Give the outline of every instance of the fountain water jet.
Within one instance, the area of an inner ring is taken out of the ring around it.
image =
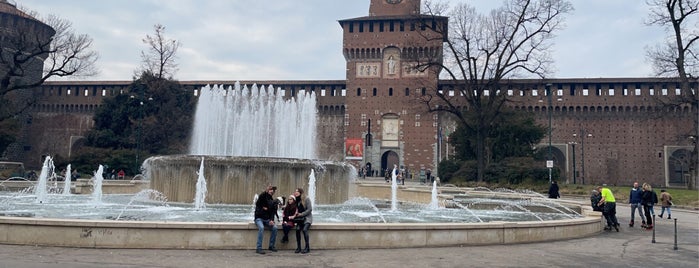
[[[68,164],[66,170],[65,176],[64,179],[64,183],[63,194],[66,195],[70,195],[71,193],[71,180],[72,182],[71,173],[71,166],[72,165]]]
[[[428,204],[428,209],[439,209],[438,196],[437,182],[436,179],[433,183],[433,185],[431,195],[431,201],[429,205]]]
[[[49,174],[53,173],[54,167],[52,159],[50,156],[47,156],[43,163],[41,172],[34,190],[34,194],[36,195],[36,203],[42,203],[46,201],[47,191],[47,182]]]
[[[195,195],[194,206],[196,210],[204,209],[206,204],[205,205],[205,200],[207,191],[207,187],[206,182],[204,175],[204,158],[202,158],[201,163],[198,174],[198,178],[196,186],[196,191]]]
[[[93,189],[92,194],[93,200],[91,200],[95,203],[101,203],[102,201],[102,193],[103,175],[104,169],[103,165],[99,165],[98,169],[93,178]]]

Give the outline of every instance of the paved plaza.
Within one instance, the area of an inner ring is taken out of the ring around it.
[[[631,217],[628,205],[620,203],[618,207],[618,219],[623,224],[620,232],[603,232],[591,237],[579,239],[528,244],[454,247],[393,249],[331,250],[314,250],[311,243],[312,252],[306,255],[296,254],[292,251],[269,252],[265,255],[255,254],[254,250],[149,250],[127,249],[93,249],[28,246],[0,245],[0,268],[57,267],[85,268],[92,267],[308,267],[492,267],[699,267],[699,214],[696,210],[673,209],[673,217],[677,218],[677,250],[674,250],[674,220],[659,219],[656,226],[655,243],[652,243],[653,232],[626,225]],[[250,241],[251,247],[256,241]]]

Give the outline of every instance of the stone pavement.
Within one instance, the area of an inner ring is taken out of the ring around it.
[[[59,267],[81,268],[85,267],[185,267],[189,268],[208,267],[371,267],[579,267],[699,267],[699,213],[694,210],[673,209],[673,217],[677,218],[678,234],[678,249],[674,251],[674,220],[659,219],[656,226],[656,243],[652,243],[652,231],[641,230],[638,226],[631,228],[627,225],[631,217],[628,204],[617,205],[619,222],[623,225],[620,232],[603,232],[591,237],[571,240],[527,244],[428,248],[350,250],[313,250],[311,240],[311,253],[304,255],[289,251],[269,252],[265,255],[254,254],[254,250],[148,250],[126,249],[86,249],[31,246],[0,245],[0,268]]]

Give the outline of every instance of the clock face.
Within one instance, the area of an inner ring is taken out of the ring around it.
[[[397,4],[401,2],[403,0],[386,0],[387,3],[392,4]]]

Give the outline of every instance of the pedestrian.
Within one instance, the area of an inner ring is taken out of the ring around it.
[[[652,189],[651,185],[647,183],[643,183],[643,189],[641,201],[646,219],[642,226],[649,230],[653,228],[652,209],[654,205],[658,200],[657,195]]]
[[[288,243],[288,234],[290,230],[294,227],[294,221],[288,217],[297,215],[298,209],[296,203],[296,199],[294,195],[290,195],[287,200],[287,204],[285,206],[283,210],[282,217],[283,237],[281,241],[283,243]]]
[[[601,197],[602,197],[598,204],[599,205],[604,205],[603,210],[603,214],[605,217],[607,224],[607,226],[603,229],[607,230],[611,230],[613,227],[619,233],[619,224],[616,215],[616,203],[615,198],[612,192],[608,187],[598,186],[597,189],[600,193]]]
[[[661,214],[659,215],[662,220],[663,216],[664,213],[666,209],[668,214],[668,219],[671,219],[671,211],[670,207],[673,205],[672,201],[672,197],[665,189],[661,189],[661,195],[660,199],[661,203]]]
[[[643,211],[642,213],[643,207],[642,203],[641,198],[643,191],[639,186],[639,182],[634,182],[633,187],[630,191],[629,197],[629,201],[631,208],[631,219],[629,223],[629,227],[633,227],[635,220],[635,214],[637,210],[639,215],[642,220],[642,226],[646,225],[646,220],[645,222]]]
[[[597,211],[601,212],[603,211],[603,207],[599,205],[601,198],[601,197],[600,193],[596,190],[593,189],[591,193],[590,199],[591,203],[591,208],[592,206],[593,211]]]
[[[304,190],[298,187],[294,193],[294,195],[296,198],[298,212],[293,216],[288,217],[293,220],[296,226],[296,235],[297,247],[294,253],[300,253],[305,254],[310,252],[309,239],[309,230],[312,224],[312,203],[309,197],[303,197]],[[302,251],[301,246],[301,233],[303,233],[305,243],[305,247]]]
[[[550,199],[551,198],[555,199],[560,198],[559,188],[556,181],[552,181],[550,187],[548,191],[548,195]]]
[[[268,186],[264,192],[259,195],[255,205],[254,221],[258,229],[256,249],[256,253],[261,254],[266,254],[262,249],[262,241],[265,227],[269,227],[271,231],[271,234],[269,242],[269,250],[276,253],[275,243],[278,229],[274,221],[276,209],[277,204],[273,196],[277,189],[277,186]]]

